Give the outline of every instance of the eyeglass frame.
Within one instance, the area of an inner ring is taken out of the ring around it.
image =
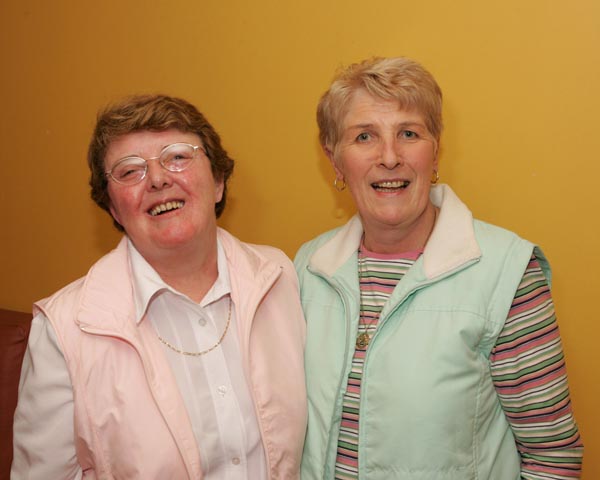
[[[171,170],[164,165],[160,160],[160,159],[165,151],[170,148],[177,145],[182,145],[192,147],[193,151],[192,160],[194,159],[199,151],[203,152],[208,158],[208,154],[204,146],[194,145],[184,142],[175,142],[164,147],[158,156],[150,157],[147,159],[137,155],[132,155],[121,158],[114,164],[110,170],[104,172],[104,175],[108,178],[110,177],[114,182],[120,185],[129,186],[137,185],[139,183],[144,180],[148,172],[148,166],[149,160],[159,160],[159,164],[166,170],[173,173],[178,173],[184,171],[190,166],[192,161],[183,168],[176,170]],[[144,161],[145,165],[144,172],[138,181],[131,183],[125,183],[117,179],[112,173],[117,166],[129,159],[140,159]]]

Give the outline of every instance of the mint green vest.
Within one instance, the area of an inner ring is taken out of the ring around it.
[[[474,220],[475,238],[481,250],[481,256],[467,261],[433,278],[426,278],[421,257],[399,283],[381,313],[379,327],[367,351],[361,390],[359,445],[359,478],[371,480],[516,480],[520,478],[520,459],[511,430],[500,404],[490,373],[489,356],[505,321],[517,288],[535,247],[511,232]],[[359,314],[359,296],[356,252],[330,276],[309,263],[313,254],[336,234],[333,230],[304,245],[296,259],[307,326],[306,365],[309,406],[309,422],[302,466],[302,480],[320,480],[333,478],[343,395],[351,364]],[[549,270],[543,254],[536,247],[536,253],[549,279]]]

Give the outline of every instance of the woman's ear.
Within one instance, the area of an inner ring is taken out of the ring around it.
[[[122,225],[119,218],[119,215],[118,215],[116,210],[111,203],[109,206],[109,210],[111,215],[116,222]]]
[[[434,141],[434,156],[433,165],[435,170],[439,172],[439,159],[440,147],[440,143],[439,139]]]
[[[323,145],[323,149],[331,164],[336,174],[336,178],[342,180],[344,179],[344,175],[342,170],[338,164],[334,152],[328,147]]]
[[[333,151],[327,146],[323,145],[322,147],[324,152],[330,161],[334,160],[333,159]]]

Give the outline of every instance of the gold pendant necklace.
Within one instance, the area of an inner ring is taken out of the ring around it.
[[[367,324],[363,324],[365,328],[362,332],[358,333],[355,344],[357,349],[362,350],[366,350],[371,340],[371,336],[368,332],[369,328],[379,319],[377,317]],[[364,259],[361,260],[361,251],[359,248],[358,257],[359,285],[361,301],[361,306],[363,302],[362,288],[360,287],[360,283],[363,278],[365,273],[363,269],[364,265]],[[359,328],[360,326],[360,319],[359,321]]]
[[[215,344],[208,349],[198,352],[190,352],[178,349],[170,343],[164,339],[157,333],[159,341],[172,350],[182,355],[189,356],[200,356],[206,354],[210,352],[220,345],[224,338],[228,330],[230,323],[232,306],[231,298],[229,298],[228,316],[226,325],[225,329],[216,344]]]
[[[361,333],[357,336],[356,343],[357,350],[358,349],[365,350],[368,345],[370,341],[370,337],[369,335],[366,331]]]
[[[369,323],[364,325],[364,331],[358,333],[356,340],[356,348],[360,350],[366,350],[378,326],[374,324],[379,321],[380,311],[376,318],[375,318]],[[364,263],[367,261],[363,258],[361,263],[361,257],[362,253],[361,248],[363,246],[364,238],[361,241],[361,246],[358,250],[358,259],[359,285],[361,306],[363,303],[363,290],[360,286],[360,283],[365,274],[364,269]],[[435,226],[438,215],[438,208],[434,206],[434,216],[432,225],[427,238],[424,243],[425,245]],[[372,335],[368,333],[369,328],[374,326],[375,330]],[[360,328],[360,317],[359,319],[359,330]]]

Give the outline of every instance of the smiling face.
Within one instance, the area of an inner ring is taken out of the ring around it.
[[[216,240],[216,228],[215,203],[220,202],[223,192],[223,182],[214,180],[209,160],[200,147],[191,165],[181,172],[171,172],[162,167],[157,160],[149,160],[147,175],[141,182],[134,185],[122,185],[110,179],[108,183],[108,192],[110,199],[110,211],[115,220],[121,225],[138,250],[149,262],[168,251],[178,248],[185,252],[185,247],[196,248],[206,242]],[[176,143],[187,143],[202,147],[202,143],[197,135],[176,130],[169,130],[161,132],[145,131],[134,132],[119,137],[110,144],[105,157],[105,170],[109,171],[118,161],[126,157],[135,156],[147,159],[158,156],[166,146]]]
[[[365,229],[365,246],[371,250],[378,251],[384,250],[397,252],[422,247],[432,229],[435,216],[434,208],[429,199],[429,194],[433,172],[438,169],[437,142],[428,130],[422,115],[418,112],[401,110],[395,100],[386,100],[375,97],[360,88],[353,95],[343,122],[340,140],[334,152],[326,151],[335,169],[337,178],[344,179],[354,199]]]

